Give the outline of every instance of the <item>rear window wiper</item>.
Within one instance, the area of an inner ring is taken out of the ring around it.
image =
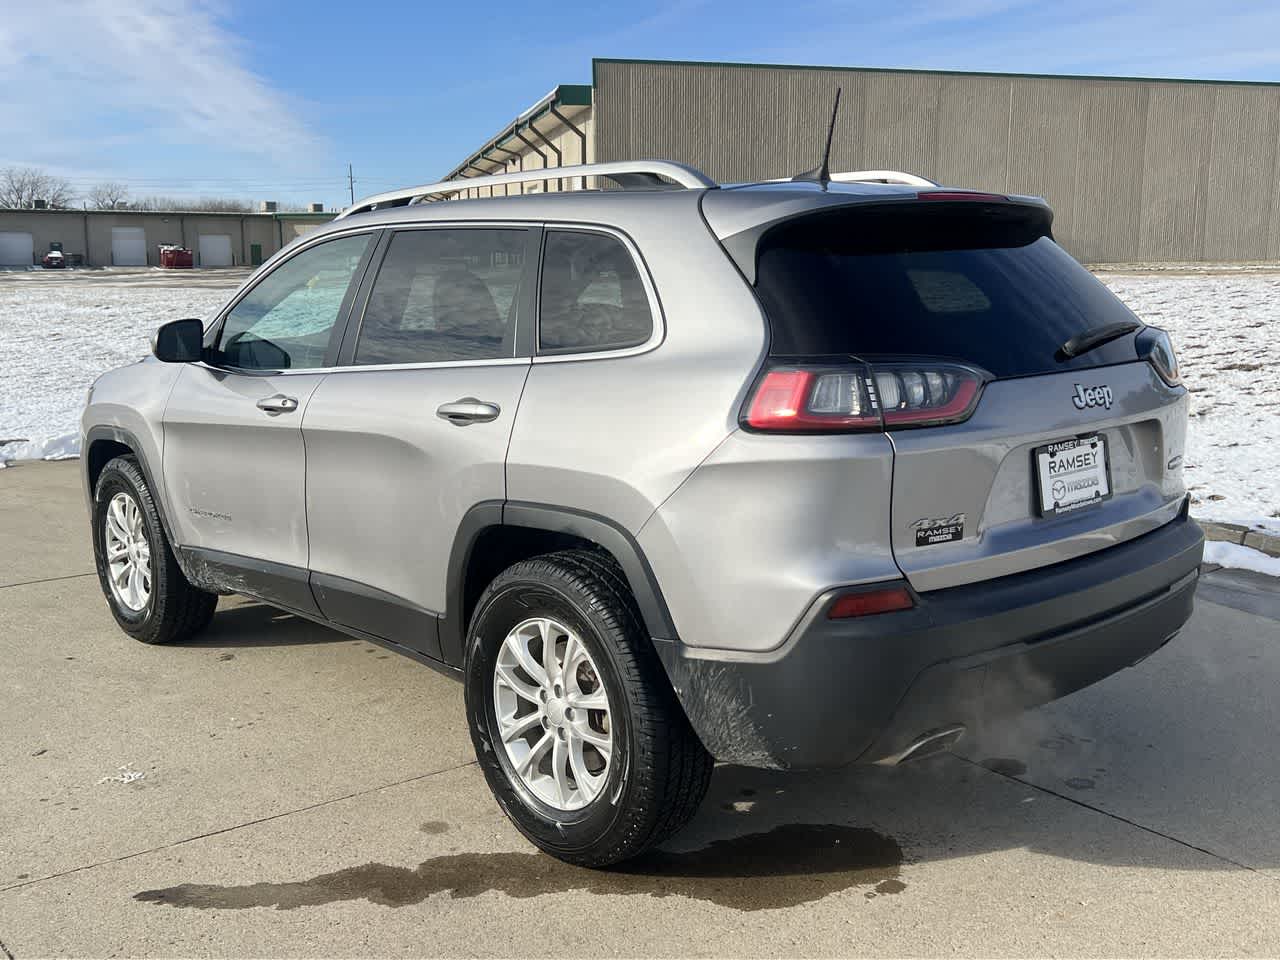
[[[1061,362],[1074,358],[1139,329],[1140,323],[1129,321],[1122,321],[1087,330],[1070,338],[1057,349],[1056,358]]]

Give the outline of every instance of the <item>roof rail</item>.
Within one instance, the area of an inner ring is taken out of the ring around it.
[[[714,188],[717,184],[697,169],[677,162],[656,160],[636,160],[552,167],[502,174],[476,176],[421,185],[378,194],[361,199],[338,214],[337,219],[384,207],[409,205],[423,198],[452,194],[478,187],[491,187],[564,178],[593,176],[610,178],[625,186],[641,183],[660,185],[664,178],[685,189]]]
[[[868,170],[833,173],[829,174],[832,182],[875,182],[906,185],[921,187],[937,187],[938,183],[927,178],[914,174],[890,170]]]

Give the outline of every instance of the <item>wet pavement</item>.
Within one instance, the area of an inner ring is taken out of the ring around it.
[[[1280,590],[1266,578],[1220,570],[1205,576],[1196,615],[1180,637],[1136,668],[915,765],[795,775],[719,767],[701,813],[668,847],[619,871],[574,869],[536,853],[502,817],[473,762],[456,683],[404,659],[259,604],[225,599],[210,630],[189,645],[154,648],[135,643],[115,629],[91,571],[76,463],[21,465],[0,475],[0,760],[0,959],[52,955],[852,955],[1275,955],[1280,949],[1280,759],[1270,745],[1280,719]]]

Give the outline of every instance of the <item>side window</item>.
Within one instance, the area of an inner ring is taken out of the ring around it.
[[[446,228],[395,232],[369,296],[355,350],[355,365],[418,363],[498,359],[514,356],[517,299],[528,235],[524,229]]]
[[[317,368],[323,364],[333,328],[359,265],[371,241],[371,233],[325,241],[292,257],[261,280],[228,314],[220,334],[216,358],[219,364],[245,369]]]
[[[595,351],[624,348],[645,343],[653,332],[653,319],[648,299],[633,258],[621,241],[607,234],[563,230],[548,230],[544,246],[539,317],[539,349],[544,352]]]

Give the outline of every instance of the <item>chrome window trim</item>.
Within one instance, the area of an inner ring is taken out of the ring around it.
[[[629,235],[617,228],[593,223],[573,221],[514,220],[427,220],[396,222],[392,224],[365,224],[344,230],[329,232],[301,244],[285,260],[325,240],[366,232],[465,227],[481,229],[504,228],[559,230],[605,234],[619,240],[628,251],[636,265],[654,322],[650,338],[645,343],[623,348],[548,355],[523,356],[488,359],[391,364],[326,366],[269,371],[215,366],[200,361],[197,365],[213,371],[249,376],[282,376],[336,373],[378,372],[557,363],[618,359],[644,354],[657,348],[666,338],[665,314],[643,255]],[[252,287],[247,285],[221,311],[214,323],[219,325],[227,314]],[[351,322],[362,322],[363,315],[351,318]]]
[[[380,372],[429,369],[446,369],[458,367],[483,367],[529,365],[532,360],[528,357],[508,357],[502,358],[471,360],[424,362],[393,364],[348,365],[319,368],[322,373]]]
[[[533,364],[556,363],[614,359],[639,355],[654,350],[664,341],[666,332],[665,315],[645,260],[637,245],[627,234],[617,228],[596,224],[566,221],[543,221],[544,245],[546,232],[554,230],[605,234],[619,240],[630,255],[637,270],[649,304],[653,327],[649,339],[640,344],[616,349],[586,350],[573,353],[539,354],[541,310],[541,273],[539,264],[538,310],[536,319]]]

